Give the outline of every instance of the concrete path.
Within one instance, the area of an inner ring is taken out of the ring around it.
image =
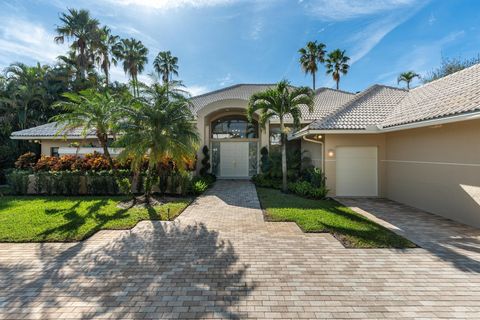
[[[346,249],[329,234],[303,234],[294,223],[264,223],[254,186],[247,181],[218,181],[213,189],[198,199],[173,223],[144,221],[128,231],[101,231],[85,242],[60,244],[0,244],[0,319],[20,319],[115,318],[119,319],[194,318],[256,318],[360,319],[480,318],[480,260],[478,250],[473,248],[466,254],[444,248],[440,251],[432,247],[403,250],[375,249]]]

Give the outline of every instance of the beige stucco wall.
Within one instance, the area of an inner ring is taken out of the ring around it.
[[[327,180],[327,187],[330,189],[329,196],[336,196],[336,148],[342,146],[376,146],[378,151],[378,192],[381,197],[386,195],[386,181],[385,164],[383,160],[385,159],[385,134],[326,134],[324,138],[325,140],[325,173]],[[334,151],[333,156],[329,156],[329,152],[330,150]]]
[[[440,126],[406,130],[386,134],[387,149],[385,162],[387,170],[387,198],[403,203],[471,225],[480,227],[480,120],[469,120]]]
[[[322,150],[322,144],[308,141],[302,139],[301,144],[301,148],[303,155],[304,156],[309,157],[312,161],[313,166],[323,169]]]
[[[69,140],[67,141],[63,139],[51,139],[49,140],[42,140],[40,141],[41,145],[41,155],[50,156],[50,151],[52,147],[67,147],[71,145],[73,143],[78,143],[81,145],[88,145],[92,144],[96,147],[98,143],[95,139],[73,140]]]

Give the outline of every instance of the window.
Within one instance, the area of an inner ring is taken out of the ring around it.
[[[239,115],[235,115],[233,116],[226,116],[216,120],[212,121],[212,138],[217,139],[233,139],[258,138],[258,124],[255,120],[253,123],[248,122],[247,117]]]
[[[60,156],[59,155],[59,147],[51,147],[50,150],[50,155],[56,157]]]

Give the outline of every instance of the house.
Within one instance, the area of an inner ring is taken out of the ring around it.
[[[314,111],[310,114],[306,108],[302,110],[302,128],[289,134],[289,144],[306,152],[312,160],[314,165],[324,170],[331,196],[385,197],[403,203],[471,225],[480,227],[480,65],[476,65],[446,77],[420,86],[409,91],[377,84],[357,94],[325,88],[318,89],[315,93]],[[266,84],[241,84],[193,97],[194,113],[202,144],[210,147],[211,153],[212,171],[220,178],[247,178],[258,172],[259,152],[261,147],[273,148],[279,141],[279,121],[272,120],[265,129],[259,127],[257,122],[248,123],[245,113],[249,97],[254,93],[273,86]],[[34,140],[42,144],[42,154],[59,154],[73,152],[68,148],[72,142],[97,148],[93,134],[84,139],[74,130],[66,134],[66,140],[61,136],[55,136],[58,129],[55,124],[47,124],[35,128],[14,132],[11,138]]]

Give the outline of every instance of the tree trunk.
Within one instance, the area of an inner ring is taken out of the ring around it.
[[[337,78],[336,83],[336,89],[339,90],[339,84],[340,78]]]
[[[316,76],[315,78],[315,72],[312,72],[313,86],[313,91],[315,91],[315,86],[316,78],[315,80]]]
[[[106,134],[98,134],[97,137],[99,141],[104,153],[104,155],[107,159],[112,170],[115,171],[113,160],[109,152],[107,144],[108,140],[108,135]]]
[[[152,185],[151,181],[152,173],[153,168],[148,167],[147,174],[145,182],[145,203],[149,205],[150,201]]]
[[[280,117],[280,123],[281,137],[282,157],[282,190],[283,192],[287,192],[287,165],[286,152],[286,148],[285,129],[283,121],[283,117]]]

